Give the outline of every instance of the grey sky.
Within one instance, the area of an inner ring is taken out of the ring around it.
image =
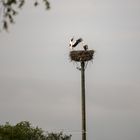
[[[89,63],[86,72],[86,85],[87,115],[88,139],[101,140],[140,140],[140,81],[140,21],[140,0],[73,0],[69,1],[63,0],[51,1],[51,11],[45,11],[42,7],[34,8],[31,4],[27,4],[16,18],[16,24],[10,28],[10,33],[1,33],[0,36],[0,117],[0,123],[4,123],[8,121],[12,123],[16,123],[20,121],[27,120],[33,124],[38,125],[44,129],[50,131],[62,131],[73,134],[73,140],[80,140],[81,120],[80,112],[81,107],[80,100],[80,73],[74,64],[70,63],[68,46],[69,40],[72,36],[81,37],[87,42],[90,48],[96,50],[96,54],[93,63]]]

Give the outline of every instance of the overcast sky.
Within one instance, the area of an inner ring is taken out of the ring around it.
[[[47,131],[56,131],[54,132],[64,131],[64,133],[73,135],[72,140],[81,140],[81,109],[80,76],[80,71],[77,70],[75,64],[70,62],[68,45],[69,41],[72,36],[78,37],[82,37],[89,46],[90,50],[95,48],[96,52],[93,63],[89,63],[86,72],[86,95],[88,140],[140,140],[140,0],[62,0],[56,1],[51,0],[51,10],[45,11],[43,6],[34,9],[30,0],[16,18],[16,24],[11,26],[8,33],[4,32],[0,33],[0,123],[4,123],[8,121],[13,124],[25,120],[29,121],[35,126],[37,125]]]

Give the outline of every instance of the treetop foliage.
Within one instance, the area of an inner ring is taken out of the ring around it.
[[[1,20],[0,18],[1,21],[0,21],[2,24],[2,29],[7,30],[10,23],[11,24],[15,23],[14,17],[18,14],[19,10],[23,7],[26,1],[27,0],[0,0],[0,16]],[[45,6],[47,10],[50,9],[50,4],[48,0],[33,0],[33,4],[35,7],[39,5],[42,2]]]
[[[15,124],[17,125],[12,125],[8,123],[7,123],[4,125],[0,125],[0,140],[70,140],[71,138],[71,134],[70,136],[66,135],[65,136],[62,132],[58,133],[45,133],[42,129],[37,127],[33,127],[30,123],[26,121],[22,121],[22,122]]]

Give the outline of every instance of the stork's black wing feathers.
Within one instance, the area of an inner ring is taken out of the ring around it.
[[[75,43],[74,42],[73,47],[76,47],[79,43],[83,41],[83,40],[84,39],[81,38],[77,39]]]

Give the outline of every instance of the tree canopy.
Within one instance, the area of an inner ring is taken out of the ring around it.
[[[9,24],[13,24],[15,22],[14,17],[18,14],[19,10],[23,7],[26,1],[27,0],[0,0],[0,20],[2,21],[0,21],[2,25],[2,29],[7,30],[9,25]],[[50,9],[50,4],[48,0],[31,0],[33,1],[33,5],[36,7],[37,6],[42,2],[45,5],[46,9]]]
[[[58,133],[45,133],[42,129],[37,127],[33,127],[30,123],[26,121],[22,121],[22,122],[15,124],[17,125],[12,125],[8,123],[7,123],[4,125],[0,125],[0,140],[69,140],[71,139],[71,135],[64,135],[62,132]]]

